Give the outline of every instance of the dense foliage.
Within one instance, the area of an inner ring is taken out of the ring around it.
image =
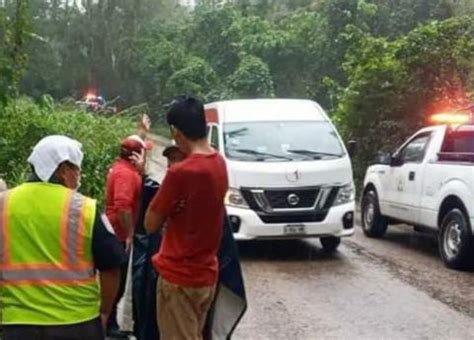
[[[396,40],[390,42],[385,39],[366,36],[361,38],[359,46],[348,55],[343,67],[348,77],[348,86],[337,92],[337,106],[334,111],[334,116],[346,136],[358,140],[360,145],[356,173],[363,173],[365,167],[377,150],[393,151],[393,147],[402,143],[403,139],[420,127],[427,123],[427,117],[435,113],[466,107],[472,98],[474,86],[474,21],[469,17],[461,17],[433,23],[423,26]]]
[[[459,107],[472,99],[474,59],[474,41],[473,28],[474,0],[200,0],[194,10],[179,6],[176,0],[79,0],[4,0],[5,7],[0,7],[0,88],[10,98],[20,92],[37,99],[47,93],[57,100],[66,97],[79,98],[92,88],[109,98],[120,95],[122,108],[145,102],[156,121],[160,119],[165,106],[176,94],[193,93],[207,101],[237,98],[274,97],[311,98],[322,104],[334,118],[346,139],[358,139],[360,147],[356,163],[356,175],[361,177],[365,167],[377,149],[392,149],[424,122],[426,116],[437,110]]]
[[[83,166],[81,192],[102,200],[105,184],[105,176],[107,169],[118,155],[120,139],[133,132],[133,123],[127,118],[111,118],[97,117],[84,112],[61,106],[56,106],[50,98],[44,97],[38,105],[27,98],[20,98],[15,105],[9,105],[0,109],[0,177],[5,178],[10,186],[16,185],[26,180],[31,173],[29,165],[26,161],[34,145],[44,136],[56,134],[63,134],[79,140],[83,145],[83,149],[85,156]]]

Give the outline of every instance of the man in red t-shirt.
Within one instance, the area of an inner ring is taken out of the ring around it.
[[[189,97],[181,97],[172,104],[167,116],[167,121],[170,126],[173,137],[181,151],[187,155],[186,159],[170,167],[158,192],[151,203],[145,219],[145,226],[148,233],[159,231],[165,226],[160,250],[153,258],[154,267],[160,274],[158,285],[158,323],[161,339],[201,339],[206,317],[212,302],[218,277],[218,266],[217,253],[220,246],[224,216],[224,197],[228,188],[227,172],[225,162],[221,155],[210,146],[207,139],[207,131],[203,105],[199,100]]]
[[[121,144],[119,159],[114,162],[108,173],[106,187],[106,214],[110,221],[119,240],[128,246],[130,245],[133,235],[133,231],[135,223],[142,186],[142,181],[144,158],[143,154],[146,147],[145,143],[138,135],[133,135],[124,139]]]
[[[150,125],[148,117],[144,114],[139,129],[139,135],[133,135],[126,138],[121,142],[119,159],[114,162],[107,175],[106,190],[106,214],[114,230],[117,237],[128,252],[132,243],[135,225],[137,221],[140,199],[142,188],[142,178],[145,168],[145,150],[150,149],[151,145],[145,142],[146,133],[149,129]],[[127,265],[126,262],[121,269],[121,281],[116,301],[107,325],[107,334],[112,337],[117,337],[122,336],[118,328],[116,317],[116,305],[123,295],[126,281]]]

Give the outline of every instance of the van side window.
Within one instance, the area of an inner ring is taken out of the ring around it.
[[[218,126],[214,125],[213,124],[211,131],[211,136],[210,140],[211,146],[215,148],[217,150],[219,150],[219,130]]]

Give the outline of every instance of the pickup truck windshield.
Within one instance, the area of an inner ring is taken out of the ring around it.
[[[344,156],[344,151],[338,137],[331,124],[325,121],[272,121],[270,122],[248,122],[228,123],[224,125],[224,135],[225,153],[228,159],[246,161],[302,161],[340,158]]]

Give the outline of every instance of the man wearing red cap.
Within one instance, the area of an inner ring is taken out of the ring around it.
[[[122,243],[128,252],[133,240],[134,228],[137,218],[142,187],[143,177],[145,170],[145,151],[152,146],[143,141],[150,126],[149,118],[145,115],[142,120],[139,129],[139,135],[130,135],[121,142],[119,159],[115,161],[108,173],[106,187],[106,214],[110,221],[118,238]],[[109,320],[107,327],[107,333],[111,336],[118,337],[121,335],[119,331],[116,319],[116,305],[123,295],[125,287],[127,267],[125,264],[122,269],[122,279],[114,310]]]
[[[131,135],[123,140],[121,143],[119,159],[115,161],[110,169],[107,177],[106,198],[106,213],[112,224],[117,236],[128,248],[131,243],[142,183],[142,175],[144,174],[145,162],[145,151],[148,147],[143,140],[137,135]]]

